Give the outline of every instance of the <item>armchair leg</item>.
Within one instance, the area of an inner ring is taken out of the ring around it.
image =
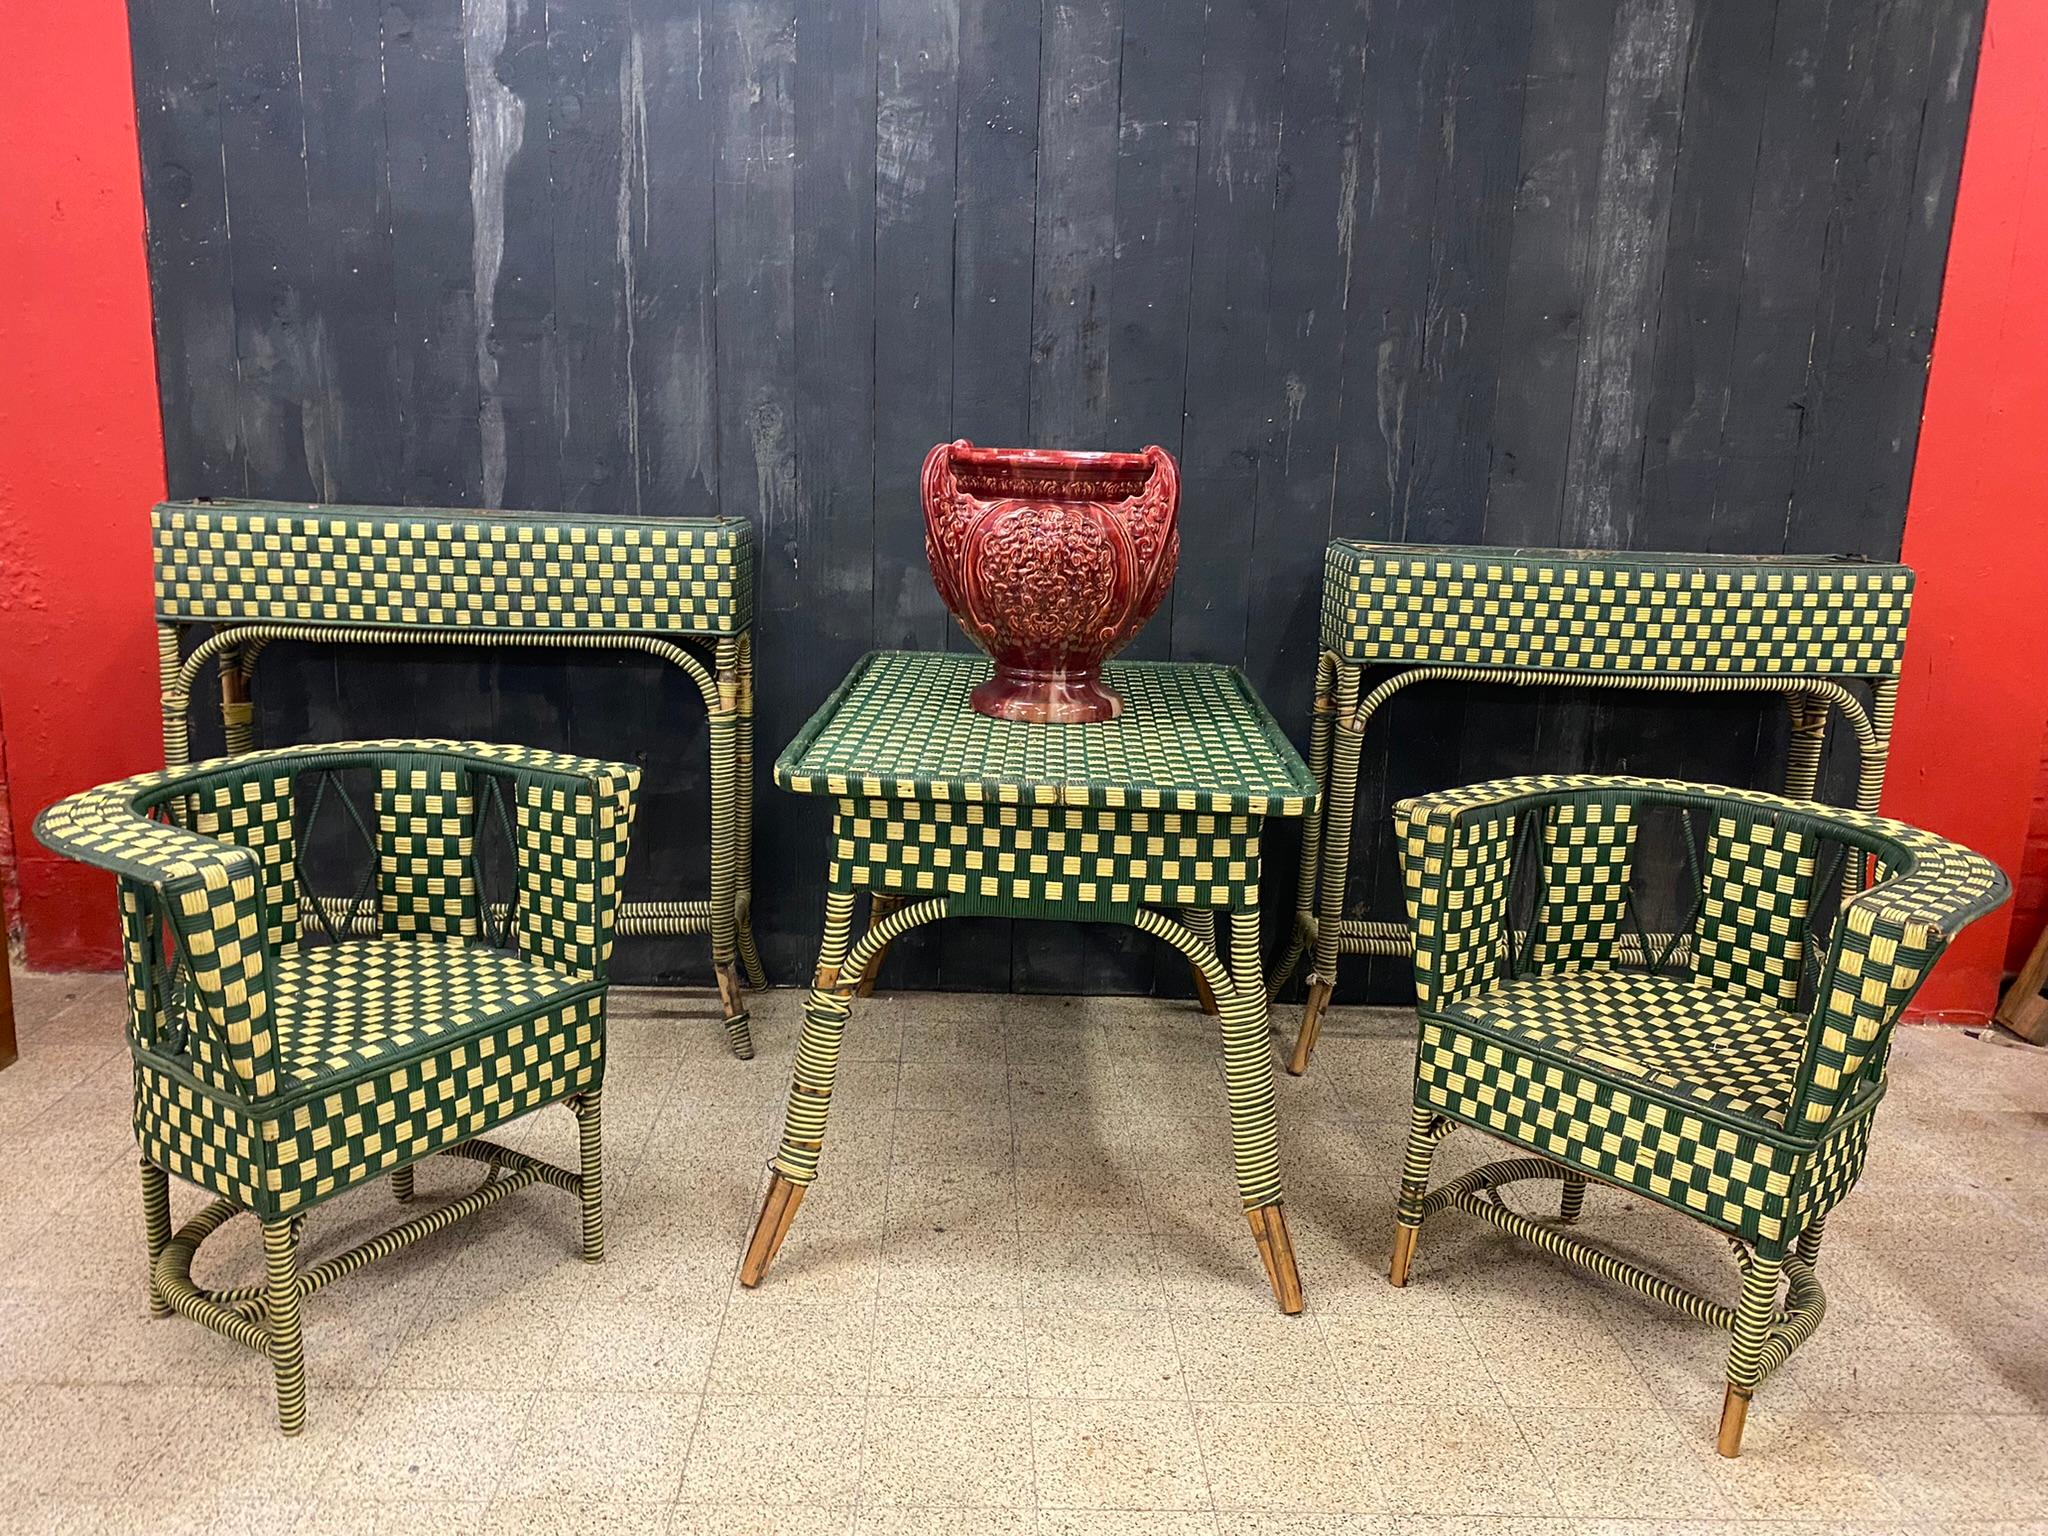
[[[1762,1351],[1777,1310],[1782,1260],[1753,1258],[1744,1276],[1741,1296],[1736,1313],[1727,1371],[1727,1386],[1717,1442],[1718,1454],[1729,1459],[1739,1457],[1749,1404],[1762,1377]]]
[[[402,1204],[410,1203],[415,1197],[415,1165],[408,1164],[393,1171],[390,1177],[392,1190],[395,1199]]]
[[[1583,1175],[1567,1171],[1564,1176],[1560,1199],[1559,1220],[1564,1225],[1576,1224],[1582,1214],[1588,1180]]]
[[[579,1123],[580,1175],[579,1189],[582,1208],[581,1255],[584,1261],[594,1263],[603,1261],[605,1244],[601,1118],[601,1092],[594,1091],[570,1100],[570,1106]]]
[[[306,1397],[297,1264],[298,1226],[296,1219],[288,1218],[263,1224],[266,1278],[265,1311],[269,1334],[269,1354],[273,1366],[280,1431],[288,1436],[300,1434],[305,1423]]]
[[[1717,1452],[1724,1458],[1734,1459],[1739,1458],[1749,1405],[1753,1395],[1751,1389],[1739,1387],[1731,1383],[1726,1386],[1717,1439]]]
[[[1404,1160],[1402,1178],[1397,1201],[1397,1223],[1389,1273],[1390,1284],[1397,1288],[1405,1287],[1418,1243],[1423,1217],[1423,1201],[1428,1189],[1428,1178],[1439,1136],[1436,1117],[1420,1105],[1411,1107],[1411,1129]]]
[[[148,1300],[151,1316],[168,1317],[174,1311],[163,1295],[156,1278],[156,1265],[171,1237],[168,1177],[165,1170],[144,1159],[140,1165],[149,1266]]]

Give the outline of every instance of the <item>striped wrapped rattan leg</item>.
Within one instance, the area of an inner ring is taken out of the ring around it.
[[[1365,721],[1360,712],[1361,668],[1341,665],[1337,668],[1334,732],[1320,846],[1320,878],[1315,920],[1314,967],[1309,977],[1303,1017],[1287,1069],[1293,1076],[1305,1072],[1336,982],[1339,961],[1344,892],[1346,884]]]
[[[1322,832],[1321,806],[1303,819],[1296,908],[1287,946],[1267,977],[1269,995],[1276,995],[1291,977],[1306,952],[1309,937],[1314,931],[1319,879]],[[1323,651],[1318,661],[1307,766],[1320,796],[1327,797],[1332,727],[1337,708],[1335,682],[1338,658],[1332,651]]]
[[[1398,1288],[1406,1285],[1424,1217],[1424,1205],[1435,1148],[1448,1132],[1449,1124],[1418,1104],[1411,1108],[1411,1125],[1397,1202],[1397,1222],[1389,1275],[1390,1283]]]
[[[172,1316],[173,1309],[164,1297],[156,1277],[157,1263],[172,1236],[167,1172],[144,1158],[140,1165],[149,1265],[148,1301],[151,1314],[156,1317]]]
[[[572,1098],[567,1102],[579,1125],[580,1172],[578,1188],[582,1208],[581,1253],[585,1262],[601,1262],[604,1256],[605,1236],[603,1201],[603,1173],[600,1089]]]
[[[1568,1169],[1563,1175],[1559,1211],[1559,1222],[1567,1225],[1576,1223],[1581,1217],[1588,1182],[1584,1175]]]
[[[808,1185],[815,1180],[844,1033],[859,977],[842,986],[840,977],[847,961],[855,900],[853,891],[834,888],[827,891],[825,923],[816,975],[805,1009],[780,1146],[772,1162],[769,1188],[743,1260],[740,1277],[743,1287],[758,1286],[784,1239]],[[866,958],[889,939],[891,930],[906,914],[898,912],[868,931],[860,943]]]
[[[1720,1456],[1736,1459],[1740,1453],[1748,1408],[1755,1389],[1765,1373],[1764,1352],[1776,1312],[1782,1264],[1779,1260],[1753,1259],[1744,1272],[1741,1299],[1735,1313],[1724,1400],[1717,1445]]]
[[[1257,910],[1233,911],[1228,922],[1232,958],[1226,987],[1218,992],[1234,1163],[1240,1197],[1277,1303],[1285,1314],[1299,1314],[1304,1308],[1303,1291],[1282,1207],[1273,1061],[1268,1035],[1269,1016],[1260,955]],[[1224,977],[1212,976],[1212,988]]]
[[[392,1190],[395,1198],[399,1203],[411,1203],[415,1197],[415,1165],[408,1164],[393,1171],[390,1177]]]
[[[863,970],[855,994],[859,999],[873,996],[882,963],[889,946],[885,943],[879,947]],[[878,893],[870,896],[868,927],[870,931],[905,904],[903,898]]]
[[[287,1436],[299,1434],[305,1421],[306,1393],[301,1326],[302,1292],[297,1271],[299,1218],[286,1218],[263,1224],[266,1280],[264,1298],[265,1321],[269,1332],[269,1355],[273,1367],[280,1430]]]
[[[1182,912],[1182,921],[1203,945],[1213,952],[1216,948],[1216,932],[1215,915],[1212,909],[1193,909]],[[1200,965],[1190,961],[1190,969],[1198,1000],[1205,1014],[1218,1017],[1220,1012],[1217,998]]]
[[[767,981],[751,924],[754,799],[754,693],[751,631],[739,635],[738,656],[739,705],[735,738],[735,804],[736,832],[735,911],[737,944],[747,983],[754,989],[766,988]]]
[[[742,690],[738,641],[732,636],[720,640],[716,649],[716,688],[711,698],[709,726],[711,769],[711,931],[714,972],[732,1054],[741,1059],[753,1058],[749,1013],[743,999],[739,972],[737,910],[739,713]]]

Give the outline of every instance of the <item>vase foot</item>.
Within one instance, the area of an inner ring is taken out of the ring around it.
[[[1102,683],[1099,670],[1075,671],[1034,671],[998,665],[995,676],[972,691],[971,702],[977,712],[999,719],[1038,723],[1087,723],[1113,719],[1122,713],[1122,698]]]

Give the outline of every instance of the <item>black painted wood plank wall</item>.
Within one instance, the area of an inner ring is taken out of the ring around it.
[[[1134,653],[1240,662],[1291,731],[1306,732],[1320,547],[1332,536],[1722,550],[1898,553],[1981,18],[1980,0],[1024,0],[130,0],[170,492],[747,516],[759,537],[762,766],[865,648],[961,645],[925,574],[915,477],[938,439],[1172,449],[1186,472],[1181,578]],[[639,664],[401,652],[346,658],[277,647],[259,679],[260,729],[273,741],[411,730],[557,742],[645,761],[649,786],[632,879],[646,892],[704,885],[702,715],[682,680]],[[1416,690],[1369,741],[1354,900],[1392,910],[1388,798],[1500,770],[1584,764],[1767,782],[1783,749],[1781,723],[1751,706]],[[1128,934],[979,922],[906,941],[890,964],[900,984],[1059,990],[1184,989],[1184,974]],[[778,977],[801,979],[815,946],[823,827],[817,807],[763,789],[756,865],[762,944]],[[704,979],[702,943],[632,943],[624,974]],[[1271,926],[1292,902],[1292,835],[1277,837]],[[1398,967],[1357,965],[1346,990],[1400,996]]]

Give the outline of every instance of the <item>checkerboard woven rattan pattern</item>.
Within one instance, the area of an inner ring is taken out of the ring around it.
[[[1912,572],[1903,566],[1821,558],[1682,557],[1455,546],[1429,547],[1337,541],[1326,550],[1322,645],[1352,664],[1433,663],[1507,668],[1742,675],[1783,672],[1884,678],[1898,673],[1913,586]]]
[[[251,622],[312,625],[719,635],[739,633],[751,622],[753,580],[750,528],[742,519],[582,518],[566,514],[487,512],[472,509],[344,507],[229,501],[160,504],[153,514],[157,613],[167,622]]]
[[[1802,1153],[1770,1133],[1628,1088],[1591,1070],[1515,1048],[1446,1020],[1423,1021],[1417,1064],[1416,1099],[1423,1106],[1686,1212],[1751,1241],[1781,1236]]]
[[[143,1156],[170,1172],[268,1218],[300,1212],[343,1191],[567,1096],[602,1086],[604,997],[601,990],[584,988],[537,1012],[439,1043],[428,1052],[266,1104],[241,1104],[146,1056],[136,1060],[135,1130]]]
[[[849,798],[839,802],[834,824],[830,881],[836,887],[916,897],[945,895],[1026,908],[1084,908],[1125,913],[1137,907],[1256,909],[1262,819],[1253,815],[992,803]]]
[[[937,653],[875,652],[863,660],[778,759],[775,782],[792,792],[858,797],[1169,810],[1297,817],[1313,804],[1316,790],[1305,766],[1240,674],[1222,666],[1134,662],[1108,665],[1103,676],[1126,702],[1116,720],[1077,726],[997,721],[972,711],[967,697],[993,670],[984,657]]]
[[[1802,1016],[1690,978],[1608,968],[1529,977],[1501,984],[1452,1006],[1445,1014],[1475,1031],[1536,1051],[1548,1051],[1615,1074],[1647,1090],[1663,1090],[1702,1107],[1782,1124],[1796,1081],[1806,1030]]]

